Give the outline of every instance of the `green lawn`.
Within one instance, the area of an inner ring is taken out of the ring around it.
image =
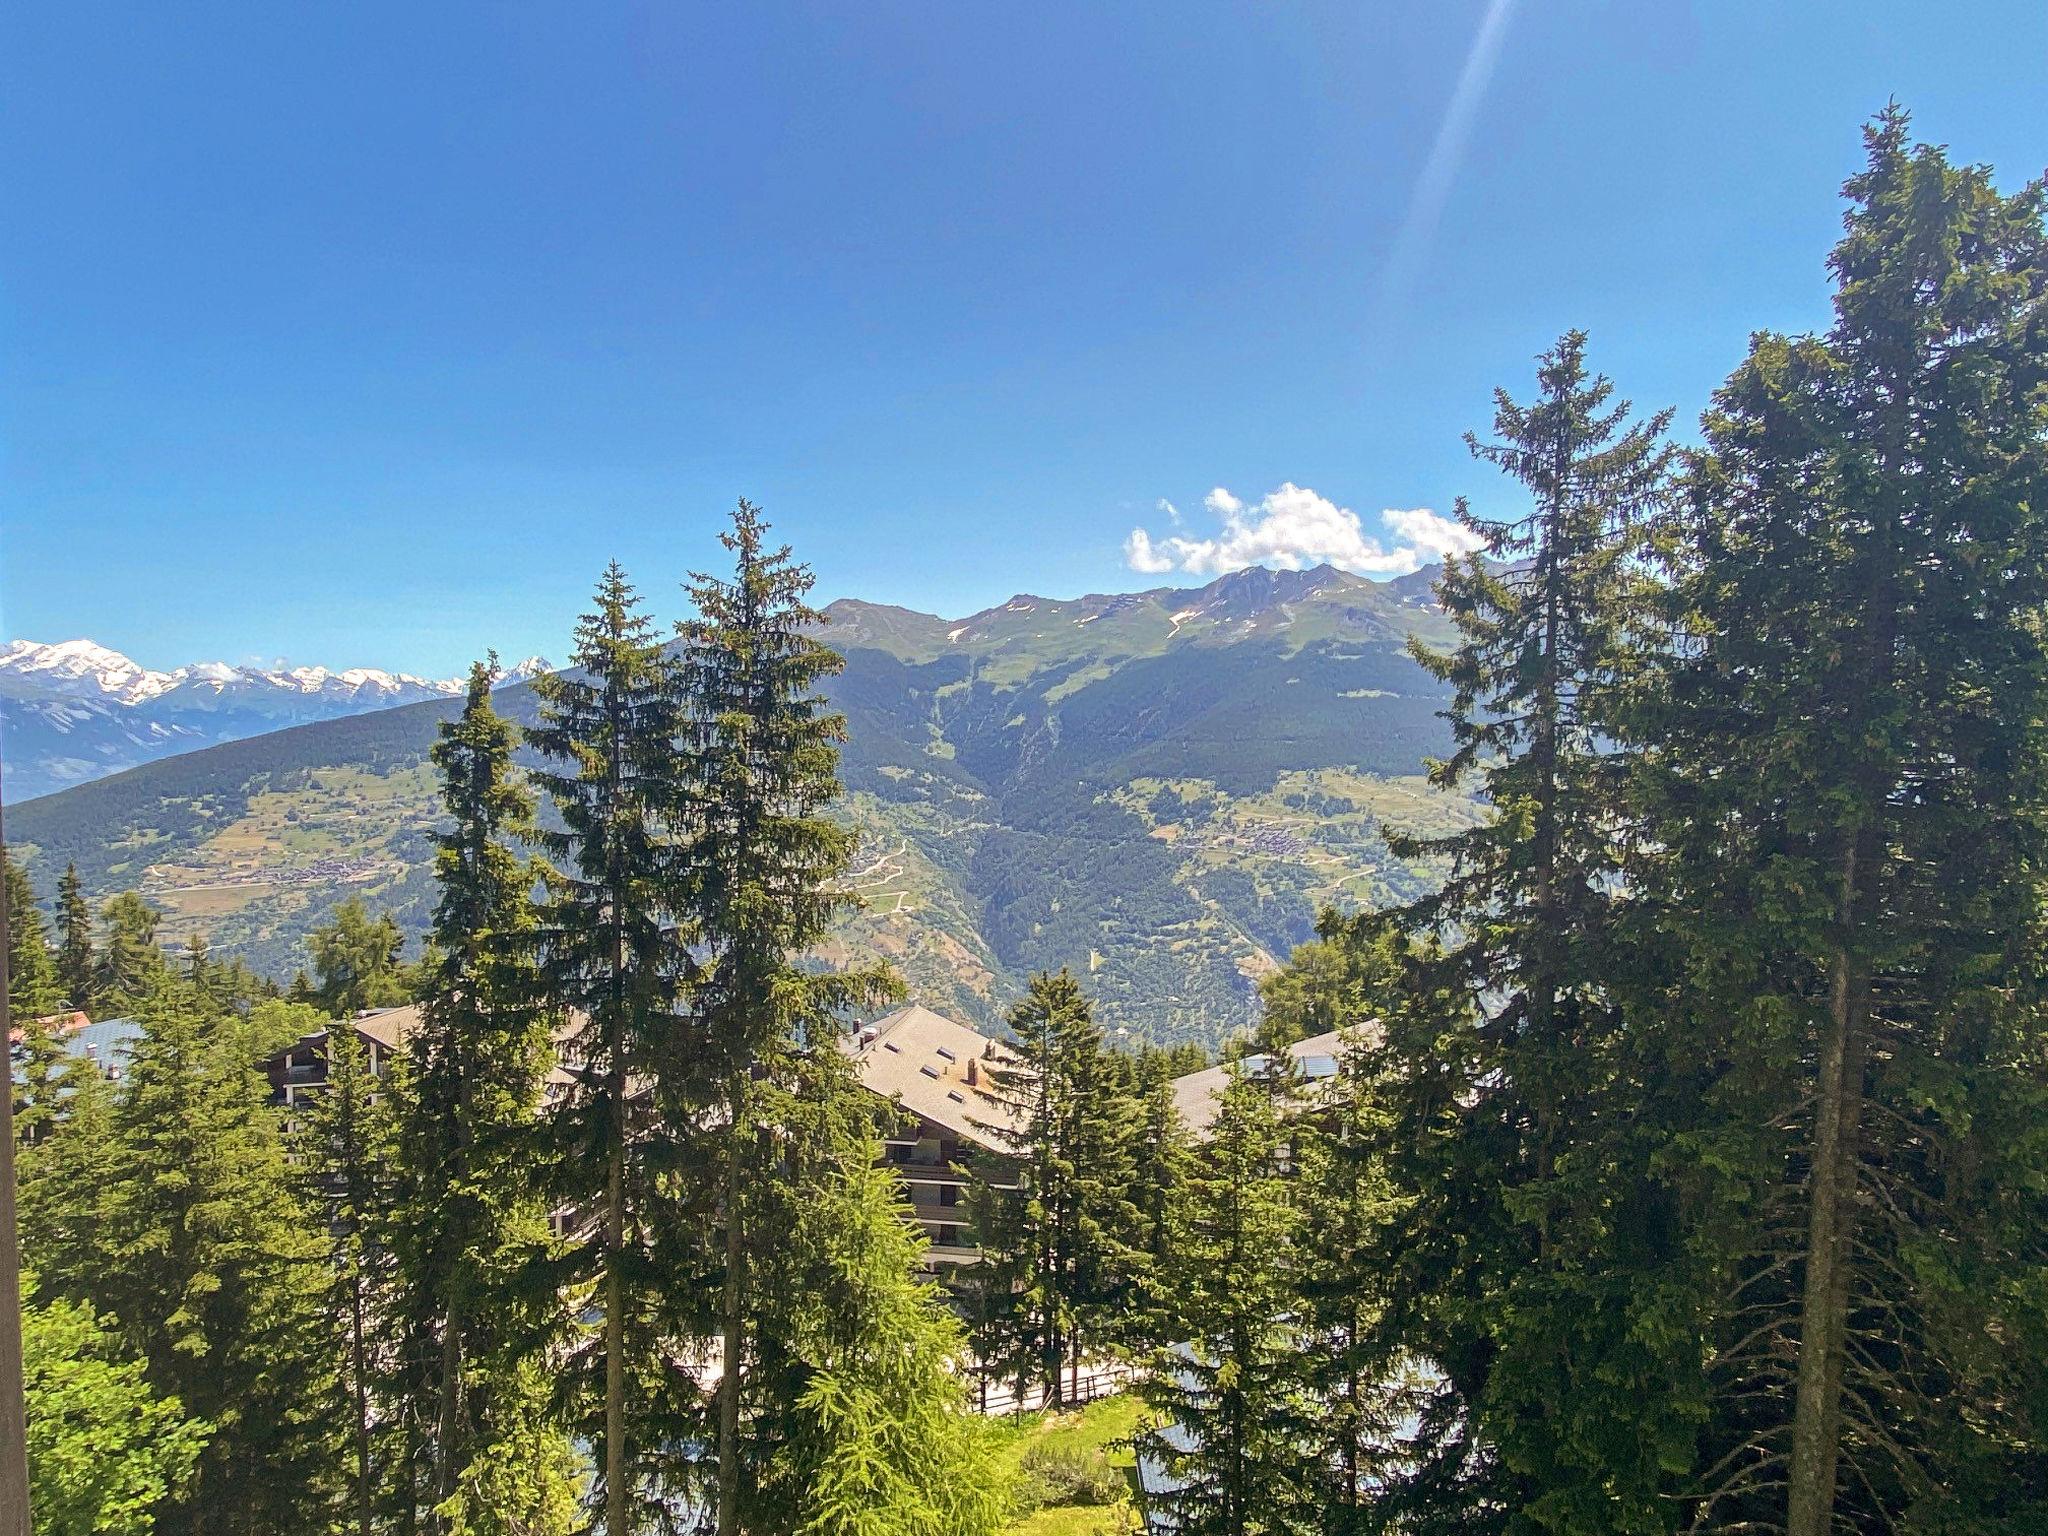
[[[1006,1470],[1022,1481],[1026,1462],[1047,1457],[1095,1457],[1127,1479],[1134,1460],[1127,1442],[1143,1418],[1143,1405],[1132,1395],[1119,1395],[1101,1399],[1076,1412],[1031,1414],[1013,1422],[1012,1433],[1002,1452]],[[1022,1515],[1005,1529],[1004,1536],[1124,1536],[1138,1529],[1134,1507],[1127,1496],[1114,1504],[1050,1505]]]

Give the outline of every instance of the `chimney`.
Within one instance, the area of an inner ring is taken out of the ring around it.
[[[966,1082],[970,1087],[977,1086],[979,1079],[979,1063],[977,1058],[969,1058],[966,1064]]]

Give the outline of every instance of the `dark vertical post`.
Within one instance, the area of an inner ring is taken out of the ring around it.
[[[30,1536],[31,1527],[27,1470],[19,1251],[15,1212],[12,1052],[8,960],[10,940],[6,899],[0,892],[0,1029],[9,1037],[8,1082],[0,1097],[0,1536]],[[0,829],[0,847],[4,847],[4,829]]]

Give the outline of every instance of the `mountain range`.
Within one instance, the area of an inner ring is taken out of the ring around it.
[[[1311,933],[1319,906],[1384,902],[1421,890],[1436,872],[1392,857],[1382,827],[1441,832],[1469,822],[1477,807],[1425,785],[1423,760],[1446,747],[1442,686],[1405,653],[1411,635],[1444,642],[1450,626],[1431,596],[1432,570],[1381,583],[1325,567],[1296,572],[1249,568],[1203,586],[1053,600],[1027,594],[961,619],[846,599],[827,607],[825,637],[847,660],[826,691],[847,720],[844,815],[863,835],[850,885],[865,905],[837,929],[822,959],[882,956],[899,967],[917,1000],[983,1024],[996,1022],[1032,971],[1066,965],[1084,974],[1106,1027],[1146,1039],[1219,1041],[1252,1020],[1257,981]],[[432,905],[431,856],[439,809],[427,751],[459,702],[440,698],[305,724],[170,757],[10,808],[7,831],[45,899],[70,860],[97,897],[135,886],[165,911],[167,939],[204,931],[211,945],[280,975],[306,964],[306,932],[349,894],[394,913],[409,933],[422,932]],[[500,709],[524,723],[536,715],[532,688],[518,683],[500,693]]]
[[[461,694],[462,680],[434,680],[364,668],[333,672],[321,667],[270,669],[203,661],[166,672],[152,670],[86,639],[44,644],[23,640],[0,645],[0,789],[11,804],[157,759],[300,724]],[[550,665],[537,656],[506,672],[505,682],[521,682]]]

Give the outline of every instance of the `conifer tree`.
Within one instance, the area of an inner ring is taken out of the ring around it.
[[[688,831],[682,866],[683,915],[693,943],[691,1067],[673,1081],[672,1114],[700,1118],[707,1095],[716,1106],[709,1122],[723,1184],[707,1201],[721,1229],[713,1261],[720,1275],[716,1513],[721,1534],[754,1529],[743,1503],[758,1445],[787,1406],[750,1389],[762,1359],[763,1320],[748,1315],[762,1291],[760,1261],[781,1241],[781,1232],[761,1222],[752,1171],[810,1161],[787,1137],[808,1118],[766,1117],[766,1096],[779,1085],[813,1083],[826,1092],[833,1078],[819,1065],[800,1072],[801,1056],[835,1056],[845,1017],[897,994],[901,987],[883,966],[824,973],[801,963],[854,898],[839,883],[850,862],[855,834],[824,814],[840,793],[837,746],[845,721],[827,712],[814,689],[843,664],[812,632],[821,618],[806,602],[814,578],[784,547],[769,548],[759,509],[741,500],[721,541],[735,559],[730,580],[696,573],[687,589],[697,615],[679,625],[683,702],[678,813]],[[809,1107],[831,1119],[829,1101]]]
[[[1154,1420],[1138,1440],[1139,1455],[1152,1470],[1146,1501],[1168,1529],[1185,1536],[1307,1536],[1318,1531],[1322,1488],[1315,1457],[1320,1444],[1307,1391],[1298,1315],[1300,1219],[1287,1183],[1288,1137],[1279,1102],[1287,1087],[1233,1070],[1211,1132],[1174,1199],[1164,1290],[1173,1300],[1170,1338],[1141,1391]]]
[[[2048,656],[2040,615],[2048,598],[2048,445],[2039,406],[2048,366],[2048,245],[2041,183],[2002,196],[1986,171],[1909,142],[1906,114],[1890,108],[1867,130],[1867,166],[1847,183],[1846,235],[1833,251],[1834,323],[1820,336],[1761,335],[1716,398],[1683,513],[1677,648],[1662,706],[1636,727],[1652,745],[1654,835],[1672,851],[1661,909],[1682,937],[1683,1014],[1661,1064],[1694,1084],[1687,1199],[1697,1254],[1719,1260],[1709,1363],[1713,1416],[1699,1451],[1698,1525],[1819,1536],[1837,1529],[2020,1529],[2043,1518],[2041,1335],[2015,1297],[2040,1283],[2042,1207],[2040,1140],[2023,1132],[2048,1102],[2040,986]]]
[[[974,1190],[974,1217],[984,1261],[979,1267],[981,1350],[984,1367],[998,1378],[1039,1387],[1050,1405],[1065,1403],[1067,1369],[1077,1372],[1087,1342],[1106,1342],[1117,1330],[1111,1319],[1115,1299],[1129,1299],[1120,1281],[1140,1269],[1143,1217],[1133,1198],[1134,1164],[1130,1132],[1138,1107],[1119,1083],[1081,985],[1065,970],[1032,978],[1026,996],[1008,1017],[1015,1049],[990,1064],[990,1092],[1014,1118],[1014,1151],[994,1177],[984,1174]],[[990,1135],[1010,1139],[1009,1128],[989,1125]]]
[[[100,917],[105,939],[99,952],[93,995],[103,1008],[119,1011],[131,1009],[154,992],[169,970],[157,937],[160,914],[134,891],[118,893],[103,906]]]
[[[362,1011],[403,1005],[410,1000],[411,990],[405,968],[399,963],[404,940],[394,918],[388,913],[372,918],[359,897],[350,897],[335,908],[328,922],[315,927],[307,938],[317,978],[314,995],[320,1006],[335,1018],[352,1018]]]
[[[1336,1087],[1316,1100],[1294,1123],[1297,1180],[1293,1191],[1300,1215],[1298,1318],[1307,1392],[1316,1404],[1316,1438],[1329,1479],[1325,1523],[1330,1536],[1346,1536],[1372,1528],[1372,1493],[1386,1480],[1388,1449],[1399,1445],[1399,1363],[1391,1364],[1375,1334],[1375,1303],[1389,1246],[1400,1241],[1402,1206],[1390,1193],[1379,1153],[1386,1136],[1385,1113],[1370,1077],[1364,1032],[1348,1037],[1340,1052]]]
[[[18,1160],[19,1226],[24,1251],[32,1256],[40,1290],[45,1297],[87,1300],[99,1294],[106,1248],[105,1215],[118,1155],[114,1117],[114,1090],[97,1062],[74,1055],[49,1077],[48,1093],[36,1097],[50,1108]]]
[[[96,966],[92,937],[92,917],[75,863],[69,863],[60,882],[57,912],[59,943],[56,960],[59,986],[67,1005],[73,1009],[90,1012],[96,1004],[95,982]]]
[[[135,1003],[143,1027],[114,1116],[115,1144],[98,1222],[103,1243],[91,1283],[148,1369],[151,1384],[213,1427],[187,1492],[159,1510],[156,1529],[166,1536],[264,1536],[282,1530],[317,1533],[336,1528],[339,1409],[320,1213],[303,1196],[287,1162],[281,1129],[266,1105],[267,1085],[253,1067],[218,1049],[214,1029],[188,992],[166,978]]]
[[[670,1361],[689,1350],[692,1301],[651,1259],[658,1232],[671,1226],[658,1205],[657,1176],[673,1162],[675,1135],[654,1110],[674,1098],[682,1024],[680,996],[693,934],[678,925],[675,742],[680,724],[674,670],[623,571],[614,562],[599,583],[592,612],[578,622],[572,670],[536,679],[542,717],[528,740],[555,768],[534,775],[558,809],[564,828],[541,839],[559,866],[547,877],[551,896],[534,934],[544,993],[551,1006],[583,1020],[567,1050],[576,1063],[576,1084],[555,1109],[562,1197],[591,1212],[591,1227],[573,1262],[598,1325],[576,1361],[598,1408],[590,1428],[599,1459],[606,1536],[631,1536],[644,1493],[694,1492],[685,1448],[703,1429]]]
[[[0,844],[0,881],[7,907],[7,981],[9,1016],[20,1033],[18,1079],[14,1089],[13,1134],[21,1156],[47,1136],[60,1109],[60,1085],[66,1053],[60,1034],[48,1020],[63,1002],[54,960],[48,949],[43,922],[27,873]],[[28,1178],[26,1160],[17,1163],[18,1178]]]
[[[1494,441],[1467,438],[1475,456],[1500,468],[1530,493],[1529,511],[1514,521],[1484,521],[1460,500],[1459,517],[1483,542],[1478,552],[1448,562],[1437,592],[1461,639],[1446,653],[1411,644],[1418,661],[1450,686],[1453,753],[1430,771],[1440,788],[1480,787],[1493,812],[1481,825],[1438,839],[1389,838],[1398,854],[1444,859],[1445,883],[1395,914],[1390,932],[1374,922],[1329,927],[1355,953],[1358,978],[1383,987],[1389,964],[1401,975],[1366,1072],[1382,1105],[1380,1168],[1410,1214],[1368,1271],[1383,1277],[1368,1313],[1389,1379],[1414,1355],[1427,1360],[1436,1395],[1419,1407],[1412,1465],[1390,1474],[1389,1505],[1411,1495],[1485,1524],[1523,1507],[1561,1524],[1649,1520],[1662,1508],[1661,1450],[1680,1411],[1656,1360],[1635,1347],[1632,1293],[1580,1262],[1603,1251],[1617,1214],[1650,1183],[1613,1056],[1627,1029],[1614,978],[1628,966],[1613,913],[1626,833],[1625,757],[1611,749],[1616,720],[1656,642],[1650,607],[1656,589],[1643,557],[1650,520],[1667,502],[1672,451],[1660,442],[1669,413],[1633,423],[1606,379],[1588,373],[1583,334],[1571,331],[1539,360],[1537,398],[1526,406],[1497,391]]]
[[[392,1138],[387,1107],[380,1100],[362,1042],[353,1026],[339,1021],[328,1033],[325,1046],[326,1076],[324,1087],[307,1100],[297,1146],[313,1204],[328,1240],[329,1308],[340,1323],[342,1348],[336,1364],[347,1411],[352,1523],[357,1536],[370,1536],[378,1491],[377,1417],[372,1395],[384,1371],[378,1358],[391,1304]]]
[[[969,1411],[964,1387],[953,1366],[966,1347],[962,1330],[934,1286],[917,1277],[924,1243],[892,1174],[878,1166],[872,1136],[859,1138],[809,1208],[801,1239],[807,1261],[796,1340],[807,1373],[772,1466],[775,1493],[786,1501],[785,1523],[762,1527],[813,1536],[991,1536],[1008,1514],[989,1429]]]
[[[0,880],[3,880],[8,920],[8,996],[11,1016],[19,1027],[56,1012],[62,1000],[54,960],[48,947],[46,926],[26,870],[0,846]]]
[[[517,730],[492,707],[496,658],[472,668],[462,715],[443,725],[432,755],[449,821],[439,840],[435,872],[440,888],[428,949],[427,989],[398,1097],[404,1174],[401,1247],[404,1327],[425,1355],[413,1363],[407,1381],[426,1417],[429,1502],[439,1506],[457,1492],[473,1458],[486,1453],[494,1434],[494,1405],[479,1383],[515,1375],[501,1355],[517,1356],[538,1339],[553,1289],[544,1270],[546,1214],[531,1168],[534,1123],[552,1047],[534,962],[536,866],[512,845],[533,835],[533,802],[511,763]],[[524,1432],[523,1409],[503,1429]]]

